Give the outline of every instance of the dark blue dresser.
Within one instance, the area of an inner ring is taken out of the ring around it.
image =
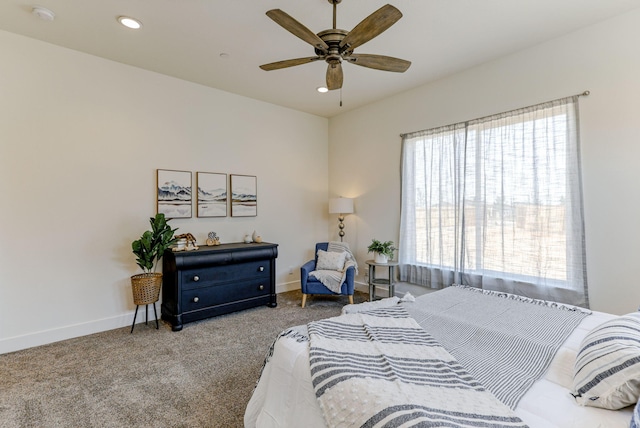
[[[163,255],[163,279],[161,311],[162,319],[171,323],[173,331],[180,331],[185,323],[262,305],[276,307],[275,274],[276,270],[277,244],[269,243],[232,243],[215,246],[202,246],[197,250],[174,252],[168,249]]]

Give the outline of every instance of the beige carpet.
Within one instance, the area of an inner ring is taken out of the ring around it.
[[[155,323],[138,324],[131,335],[128,327],[7,354],[0,355],[0,427],[242,427],[244,411],[259,376],[265,354],[276,335],[285,328],[340,314],[342,306],[348,303],[347,297],[338,296],[315,296],[309,299],[305,309],[300,308],[301,292],[293,291],[278,295],[277,308],[260,307],[188,324],[179,332],[172,332],[168,324],[161,322],[159,331],[155,329]],[[356,292],[355,303],[366,301],[367,295]]]

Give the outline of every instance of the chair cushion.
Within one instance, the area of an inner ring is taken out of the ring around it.
[[[329,252],[322,250],[318,250],[317,255],[317,259],[316,270],[324,270],[343,271],[346,258],[346,252]]]
[[[636,403],[640,396],[640,312],[634,312],[608,321],[593,329],[583,340],[576,358],[574,369],[573,388],[572,393],[579,404],[583,405],[616,410]]]

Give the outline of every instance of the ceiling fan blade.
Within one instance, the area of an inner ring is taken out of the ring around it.
[[[398,9],[391,5],[387,4],[376,11],[360,22],[341,42],[339,46],[342,52],[346,46],[350,51],[365,43],[385,31],[402,17],[402,13]]]
[[[327,88],[330,90],[340,89],[343,84],[343,72],[342,68],[341,63],[337,63],[328,65],[326,76],[326,80]]]
[[[351,54],[349,57],[343,58],[347,61],[353,64],[374,69],[395,72],[405,72],[410,66],[412,62],[405,60],[388,56],[365,54]]]
[[[302,24],[280,9],[274,9],[266,12],[266,15],[285,29],[306,42],[318,49],[326,52],[329,48],[327,44],[318,36]]]
[[[265,64],[259,66],[262,70],[269,71],[290,67],[304,64],[312,62],[321,59],[321,57],[317,56],[315,57],[309,57],[292,59],[286,60]]]

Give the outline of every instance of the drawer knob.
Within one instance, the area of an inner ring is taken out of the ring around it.
[[[193,281],[196,282],[198,282],[200,278],[199,279],[199,275],[198,277],[197,275],[193,277]]]
[[[193,300],[193,302],[197,303],[199,301],[199,297],[194,297]]]
[[[259,288],[259,290],[264,290],[264,285],[261,285],[257,288]]]
[[[262,266],[260,266],[258,270],[261,272],[265,271],[264,270],[264,267]]]

